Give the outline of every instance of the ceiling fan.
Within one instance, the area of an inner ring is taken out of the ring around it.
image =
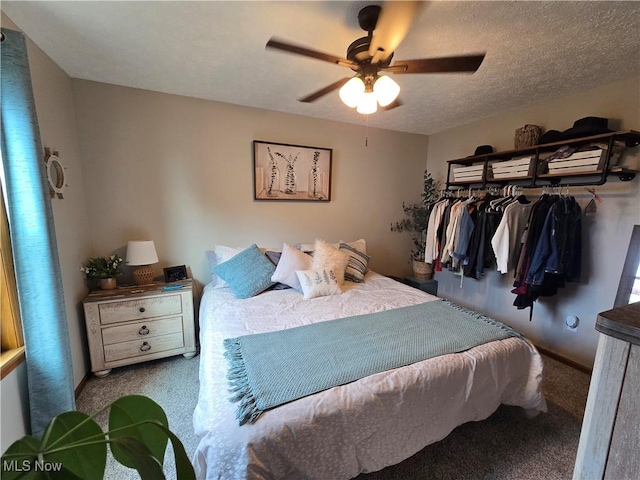
[[[405,37],[422,7],[423,2],[390,1],[385,4],[384,8],[378,5],[369,5],[360,10],[358,17],[360,27],[367,32],[367,36],[357,39],[348,46],[346,58],[340,57],[297,45],[273,37],[266,43],[266,48],[271,48],[328,62],[347,67],[356,72],[354,76],[343,78],[298,100],[302,102],[312,102],[339,88],[340,97],[345,104],[363,114],[375,113],[378,106],[388,109],[401,105],[398,96],[400,88],[386,73],[403,74],[474,72],[479,68],[486,54],[477,54],[446,57],[396,61],[392,64],[393,54]]]

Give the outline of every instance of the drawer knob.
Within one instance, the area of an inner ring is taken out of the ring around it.
[[[139,312],[143,313],[145,312],[145,308],[144,307],[140,307],[139,310]]]
[[[146,326],[142,326],[139,331],[138,334],[144,336],[144,335],[148,335],[150,332],[150,331]]]
[[[151,349],[151,347],[148,342],[145,341],[140,348],[141,351],[144,352],[145,352]]]

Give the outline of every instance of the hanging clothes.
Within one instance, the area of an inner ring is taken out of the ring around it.
[[[440,253],[441,247],[439,239],[438,231],[443,218],[444,213],[449,203],[449,199],[446,198],[434,204],[428,221],[425,248],[425,263],[433,263],[438,257]]]
[[[558,294],[558,289],[564,287],[566,281],[578,281],[581,273],[582,233],[582,210],[573,197],[565,197],[544,195],[533,206],[525,233],[526,239],[521,252],[516,273],[513,293],[517,294],[514,304],[518,309],[533,308],[533,302],[541,296],[552,296]]]
[[[482,201],[477,205],[478,213],[473,233],[471,237],[467,253],[467,261],[463,269],[463,274],[468,277],[479,279],[484,275],[484,268],[490,268],[493,264],[493,253],[487,252],[487,246],[497,226],[497,222],[490,217],[500,214],[489,212],[491,202],[497,199],[492,195],[486,195]]]
[[[519,257],[523,236],[532,207],[534,203],[519,199],[508,204],[504,209],[501,220],[491,240],[492,251],[494,252],[498,271],[503,274],[507,273],[511,270],[515,269]]]

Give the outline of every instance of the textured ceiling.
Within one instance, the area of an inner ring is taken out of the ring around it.
[[[323,62],[263,48],[272,35],[339,56],[345,56],[348,44],[365,34],[357,25],[357,12],[364,6],[375,2],[322,2],[116,1],[2,1],[1,9],[71,77],[97,81],[351,123],[362,123],[362,117],[341,103],[336,91],[309,105],[295,100],[350,74],[349,69]],[[394,56],[396,60],[487,52],[484,62],[475,74],[429,74],[396,76],[404,106],[368,116],[369,126],[414,133],[429,134],[489,117],[502,111],[606,84],[640,73],[640,2],[617,2],[440,1],[428,3]]]

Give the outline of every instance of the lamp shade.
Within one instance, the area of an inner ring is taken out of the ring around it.
[[[377,112],[377,102],[376,98],[375,93],[371,92],[372,93],[363,93],[361,96],[357,106],[357,112],[361,114],[371,114]]]
[[[356,76],[351,78],[339,91],[339,95],[341,99],[348,107],[353,108],[357,106],[363,93],[365,92],[365,87],[364,83],[361,78]]]
[[[126,263],[133,266],[148,265],[158,263],[158,259],[154,243],[153,241],[129,241],[127,247]]]
[[[399,85],[387,75],[382,75],[375,81],[373,88],[374,93],[380,106],[384,107],[392,103],[397,97],[400,91]]]

